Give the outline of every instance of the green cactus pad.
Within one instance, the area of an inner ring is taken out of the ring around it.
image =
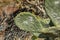
[[[49,16],[56,27],[60,27],[60,0],[45,0],[45,8],[48,15]]]
[[[40,32],[41,28],[41,26],[35,15],[34,15],[29,12],[22,12],[20,13],[16,16],[14,20],[16,25],[21,29],[24,30],[34,32]]]

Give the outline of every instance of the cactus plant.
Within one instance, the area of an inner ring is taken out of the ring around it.
[[[60,0],[45,0],[45,8],[48,15],[56,27],[60,27]]]
[[[19,14],[18,14],[15,19],[16,26],[17,24],[19,27],[20,28],[27,31],[32,31],[35,32],[33,31],[40,32],[39,30],[41,29],[41,26],[39,22],[35,16],[28,12],[23,12]],[[37,30],[36,31],[36,29],[37,29]]]
[[[45,5],[46,13],[49,17],[48,20],[50,20],[46,22],[45,19],[41,18],[39,18],[35,15],[33,13],[27,12],[22,12],[17,15],[14,20],[15,23],[20,29],[31,32],[37,36],[36,33],[40,34],[41,33],[47,33],[52,32],[50,33],[55,33],[56,30],[60,30],[60,6],[59,8],[60,4],[60,0],[45,0]],[[54,25],[53,27],[47,27],[49,26],[45,27],[45,24],[49,24],[49,23],[51,19]],[[44,23],[44,21],[45,21],[45,22]]]
[[[21,29],[23,30],[32,32],[34,34],[39,33],[37,34],[44,32],[42,33],[51,32],[48,30],[51,30],[47,27],[46,29],[45,26],[46,23],[42,22],[45,21],[41,18],[41,19],[37,17],[33,14],[29,12],[23,12],[19,13],[15,18],[14,21],[17,26]],[[43,20],[44,21],[42,21],[42,20]]]

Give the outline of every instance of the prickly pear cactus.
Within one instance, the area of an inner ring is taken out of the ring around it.
[[[38,33],[38,34],[43,32],[44,33],[54,32],[54,30],[51,30],[51,28],[50,28],[47,26],[46,28],[45,24],[48,24],[49,23],[43,22],[45,20],[41,18],[41,19],[35,16],[35,15],[29,12],[22,12],[20,13],[15,17],[14,21],[18,28],[19,27],[21,29],[26,31],[32,32],[34,35]],[[56,28],[54,27],[54,28]],[[53,28],[52,29],[53,29]]]
[[[44,21],[42,17],[41,21],[39,17],[39,19],[33,14],[29,12],[22,12],[17,15],[14,20],[15,24],[21,29],[27,31],[29,31],[35,33],[43,33],[41,32],[46,33],[50,33],[48,32],[53,33],[55,33],[56,30],[60,30],[60,6],[59,8],[60,4],[60,0],[45,0],[45,4],[46,14],[48,15],[50,20],[52,20],[52,21],[54,25],[53,27],[48,27],[48,25],[45,29],[45,26],[46,22],[41,22]],[[47,24],[49,23],[48,21]]]
[[[49,16],[56,27],[60,27],[60,0],[45,0],[45,8],[48,15]]]
[[[41,25],[39,21],[38,19],[37,21],[37,17],[31,13],[29,12],[22,12],[18,14],[15,18],[15,24],[21,29],[26,31],[35,32],[40,32],[42,26]]]

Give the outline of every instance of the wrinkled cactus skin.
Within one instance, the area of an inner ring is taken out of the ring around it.
[[[56,27],[60,27],[60,0],[45,0],[45,8],[48,15],[49,16]]]
[[[28,31],[36,32],[40,32],[41,26],[35,15],[34,15],[29,12],[22,12],[18,14],[15,18],[15,23],[20,29]]]

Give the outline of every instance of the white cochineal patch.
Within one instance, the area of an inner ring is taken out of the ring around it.
[[[57,5],[60,3],[60,1],[56,0],[58,1],[54,1],[54,4]]]
[[[30,16],[25,19],[28,19],[22,22],[22,23],[28,25],[34,21],[33,19],[34,18]]]

